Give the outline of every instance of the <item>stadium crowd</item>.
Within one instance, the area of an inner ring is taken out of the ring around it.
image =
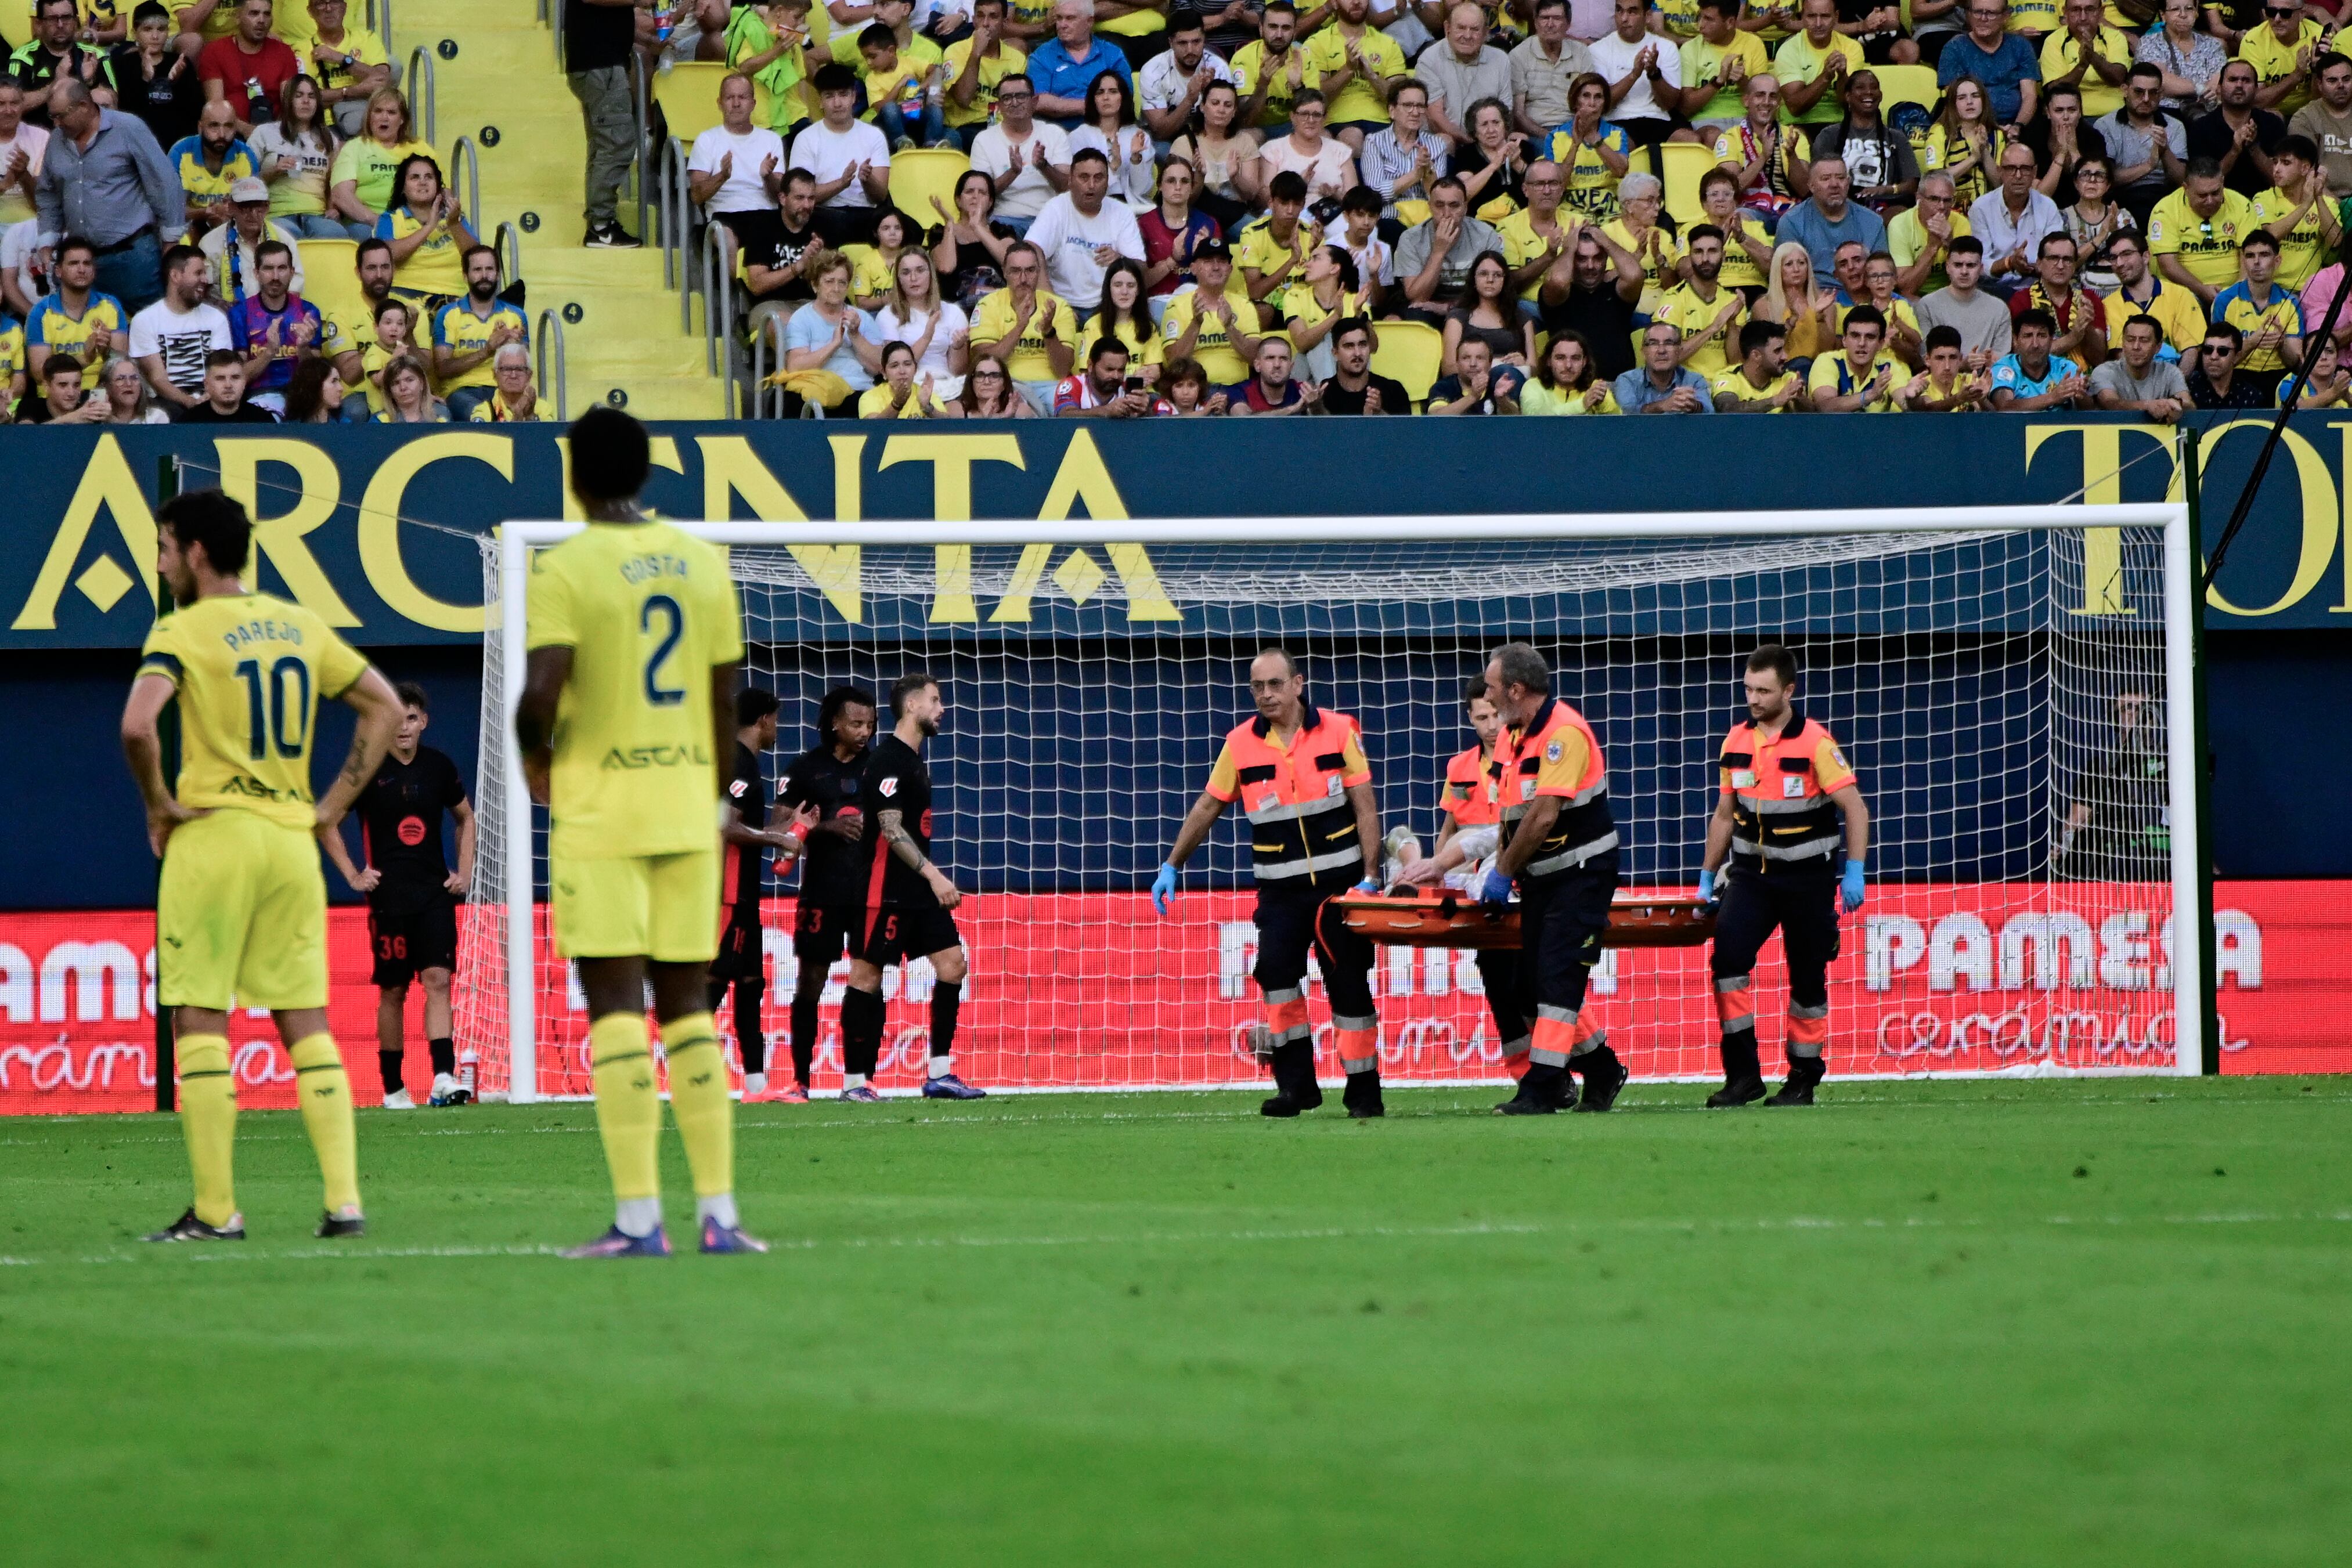
[[[499,420],[537,418],[524,315],[503,297],[498,255],[478,240],[393,79],[382,39],[347,20],[350,0],[200,0],[176,8],[96,0],[34,0],[32,40],[10,52],[0,89],[0,419],[58,423]],[[301,241],[358,242],[342,277],[321,280],[329,309],[306,301]]]
[[[717,124],[693,139],[691,196],[740,246],[748,322],[789,408],[845,417],[2126,410],[2166,423],[2191,410],[2273,407],[2287,374],[2309,365],[2305,406],[2352,402],[2352,319],[2320,330],[2342,285],[2340,204],[2352,191],[2352,58],[2336,50],[2336,15],[2294,0],[2201,6],[2189,0],[823,0],[740,5],[568,0],[564,44],[588,146],[588,244],[635,245],[614,214],[630,161],[628,57],[724,59]],[[7,415],[25,423],[536,419],[527,320],[414,124],[378,37],[348,21],[349,0],[200,0],[184,6],[41,0],[0,84],[0,353]],[[326,309],[306,300],[301,241],[356,241],[355,275],[320,280]],[[893,202],[892,160],[954,161],[914,216]]]
[[[726,60],[719,125],[694,138],[692,197],[740,244],[751,319],[791,397],[835,417],[1411,413],[1416,400],[1372,363],[1393,331],[1434,351],[1429,414],[2128,410],[2168,423],[2190,410],[2273,407],[2285,375],[2311,361],[2306,406],[2352,402],[2352,318],[2318,330],[2341,281],[2339,203],[2352,192],[2352,59],[2335,49],[2337,14],[2294,0],[828,0],[818,27],[808,0],[629,16],[576,0],[571,15],[679,57]],[[939,148],[970,162],[948,196],[893,197],[892,159],[935,180]]]

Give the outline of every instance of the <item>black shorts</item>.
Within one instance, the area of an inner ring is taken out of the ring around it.
[[[372,983],[379,987],[404,986],[423,970],[432,968],[455,969],[457,943],[455,901],[441,900],[415,914],[392,914],[370,909],[369,921],[373,966]]]
[[[763,979],[765,975],[763,934],[756,905],[745,904],[730,910],[730,918],[720,932],[718,950],[709,971],[712,979],[725,981]]]
[[[850,949],[851,933],[863,916],[859,906],[803,903],[798,906],[793,938],[794,954],[803,968],[812,965],[826,969]]]
[[[860,912],[848,937],[850,957],[882,967],[959,946],[961,939],[950,912],[933,904],[929,906],[886,905]]]

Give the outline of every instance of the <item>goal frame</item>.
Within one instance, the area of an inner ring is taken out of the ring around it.
[[[2187,711],[2195,685],[2193,624],[2197,559],[2190,507],[2184,500],[2131,504],[1641,513],[1428,514],[1416,517],[1307,517],[1225,518],[728,521],[664,519],[718,546],[843,545],[912,548],[938,545],[994,545],[1426,543],[1437,523],[1447,539],[1461,541],[1611,540],[2066,531],[2107,528],[2162,530],[2164,568],[2163,623],[2170,852],[2174,1073],[2196,1077],[2203,1071],[2203,912],[2200,901],[2197,735]],[[531,848],[531,803],[511,718],[524,689],[527,652],[526,604],[530,552],[583,532],[585,521],[516,520],[499,528],[502,673],[499,745],[505,747],[505,821],[525,848],[504,856],[504,923],[511,1101],[538,1101],[535,922],[536,853]]]

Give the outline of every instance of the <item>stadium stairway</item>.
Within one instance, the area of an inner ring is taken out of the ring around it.
[[[561,72],[552,32],[523,0],[485,6],[469,0],[399,0],[393,17],[394,61],[404,71],[411,52],[422,46],[432,55],[436,145],[446,153],[462,134],[478,148],[483,212],[470,214],[487,243],[501,221],[516,224],[536,342],[541,312],[553,308],[563,321],[564,380],[571,413],[620,392],[629,412],[648,419],[712,419],[726,413],[722,382],[708,371],[698,295],[692,300],[692,329],[682,325],[677,294],[664,285],[661,252],[651,246],[636,250],[590,249],[581,245],[584,138],[579,109]],[[471,201],[463,167],[452,172],[461,200]],[[635,200],[625,192],[624,226],[636,224]]]

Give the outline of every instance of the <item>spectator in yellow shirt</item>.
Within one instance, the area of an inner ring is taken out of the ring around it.
[[[1728,346],[1738,341],[1747,315],[1745,298],[1738,290],[1721,285],[1725,236],[1717,225],[1702,224],[1689,231],[1689,281],[1663,294],[1653,312],[1653,320],[1670,321],[1680,329],[1679,363],[1712,382],[1731,366]]]
[[[2039,54],[2043,93],[2061,83],[2078,87],[2084,118],[2094,120],[2121,109],[2134,57],[2132,41],[2121,29],[2104,24],[2102,0],[2065,0],[2063,29],[2048,34]]]
[[[1895,413],[1894,389],[1908,377],[1896,360],[1884,351],[1885,319],[1874,307],[1858,306],[1848,311],[1841,335],[1841,348],[1815,358],[1808,377],[1808,387],[1815,410],[1828,413]]]
[[[2290,116],[2310,100],[2313,93],[2316,59],[2328,47],[2324,36],[2330,30],[2320,22],[2308,17],[2301,5],[2288,4],[2286,0],[2268,0],[2263,8],[2264,24],[2245,32],[2238,40],[2237,57],[2253,68],[2258,78],[2254,107]]]
[[[2329,193],[2318,146],[2305,136],[2292,134],[2282,140],[2272,153],[2273,187],[2253,199],[2257,221],[2280,245],[2277,278],[2282,287],[2300,291],[2326,262],[2343,236],[2336,204]]]
[[[2162,277],[2189,289],[2202,306],[2210,307],[2219,291],[2235,282],[2239,275],[2238,250],[2245,235],[2261,225],[2252,203],[2244,195],[2225,187],[2223,172],[2217,160],[2201,156],[2189,162],[2182,188],[2163,198],[2152,210],[2147,230],[2148,248]]]
[[[1773,73],[1780,82],[1783,120],[1802,124],[1827,124],[1839,119],[1843,85],[1847,74],[1865,64],[1862,45],[1839,32],[1836,0],[1803,0],[1799,13],[1802,30],[1785,40],[1774,54]]]
[[[1802,377],[1788,368],[1785,349],[1786,329],[1775,321],[1759,319],[1748,321],[1738,332],[1741,360],[1713,377],[1709,390],[1717,413],[1759,413],[1811,412],[1811,405]]]
[[[1077,349],[1077,320],[1072,307],[1043,288],[1045,260],[1037,247],[1024,240],[1014,243],[1005,252],[1003,266],[1006,287],[982,298],[974,313],[971,329],[971,346],[975,355],[989,354],[1004,361],[1020,393],[1042,417],[1049,412],[1055,385],[1070,372]]]
[[[1195,246],[1192,263],[1193,287],[1179,291],[1171,301],[1162,326],[1165,361],[1193,360],[1206,371],[1212,386],[1234,386],[1250,379],[1260,333],[1258,311],[1234,269],[1231,248],[1221,239],[1209,239]]]

